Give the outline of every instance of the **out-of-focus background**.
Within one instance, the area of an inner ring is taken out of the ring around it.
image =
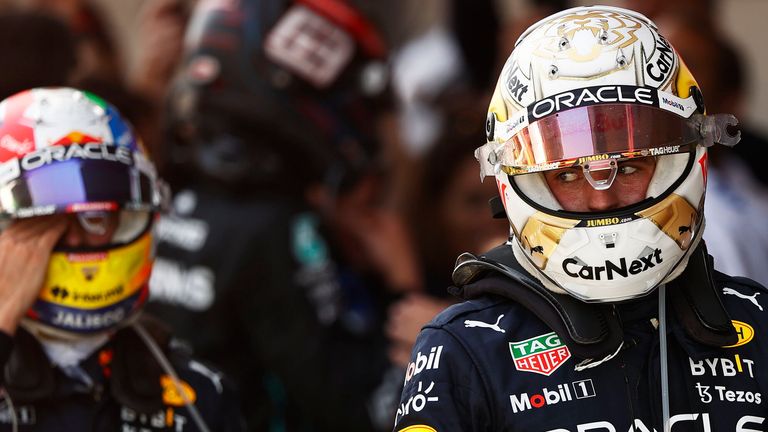
[[[0,99],[32,86],[69,85],[91,90],[117,106],[136,128],[174,191],[173,211],[157,224],[158,255],[152,278],[149,312],[157,314],[204,359],[220,365],[240,389],[250,431],[390,430],[413,344],[421,326],[454,301],[446,292],[456,257],[463,252],[480,253],[507,240],[506,219],[493,219],[487,201],[496,194],[494,182],[481,183],[472,150],[483,144],[487,104],[503,62],[526,26],[561,9],[593,2],[555,0],[115,0],[0,0]],[[734,150],[712,149],[705,237],[718,269],[768,284],[768,172],[763,165],[768,127],[767,1],[760,0],[623,0],[603,3],[635,9],[652,18],[680,53],[701,86],[709,112],[734,112],[742,121],[743,142]]]
[[[768,135],[768,116],[763,114],[768,112],[768,80],[760,78],[768,76],[768,58],[765,54],[766,31],[763,18],[768,15],[768,3],[762,0],[718,0],[713,2],[713,11],[716,22],[723,34],[736,45],[748,65],[747,72],[751,79],[745,109],[749,122]],[[101,10],[113,33],[117,46],[129,68],[137,60],[139,46],[135,43],[138,13],[142,6],[152,0],[94,0],[93,3]],[[450,6],[450,0],[409,0],[397,0],[384,2],[389,6],[401,3],[407,12],[406,16],[402,14],[398,26],[404,27],[402,38],[413,37],[428,29],[429,25],[445,20]],[[535,1],[527,0],[496,0],[502,20],[518,20],[529,15],[535,15]],[[628,7],[646,11],[659,6],[653,6],[662,2],[651,0],[646,2],[640,1],[604,1],[600,2],[584,1],[560,2],[571,6],[601,4]],[[704,0],[686,1],[675,13],[684,13],[687,8],[705,8],[708,1]],[[180,0],[187,4],[193,5],[194,0]],[[4,3],[14,3],[8,0]]]

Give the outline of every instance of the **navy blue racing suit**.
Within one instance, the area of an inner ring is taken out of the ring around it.
[[[239,400],[230,383],[220,372],[192,358],[185,350],[171,342],[170,336],[158,326],[144,320],[145,326],[163,351],[179,379],[186,398],[181,395],[178,389],[131,327],[122,328],[104,345],[74,367],[63,368],[52,365],[36,338],[20,327],[13,337],[0,331],[0,367],[3,373],[0,383],[0,431],[94,431],[149,432],[158,431],[197,432],[202,430],[186,405],[187,401],[194,404],[209,431],[236,432],[244,430],[241,417]]]
[[[623,332],[623,343],[616,356],[593,367],[577,371],[574,367],[585,359],[575,357],[559,335],[520,303],[500,295],[488,294],[450,307],[425,326],[417,340],[407,370],[394,431],[427,431],[622,432],[626,431],[649,432],[662,430],[658,294],[616,306],[615,310]],[[687,333],[672,306],[667,306],[670,418],[671,432],[694,431],[768,431],[768,373],[762,369],[768,361],[767,289],[752,281],[715,273],[714,287],[737,332],[738,342],[731,347],[707,346],[693,340]],[[513,284],[517,282],[495,275],[497,284]]]

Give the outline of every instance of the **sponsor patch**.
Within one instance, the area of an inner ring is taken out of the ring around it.
[[[721,385],[711,386],[707,385],[703,385],[698,381],[695,386],[701,401],[704,403],[710,403],[714,400],[718,400],[724,402],[751,403],[758,405],[762,403],[762,395],[758,392],[739,390],[733,390]]]
[[[580,278],[588,280],[614,280],[616,276],[625,278],[648,270],[663,262],[661,254],[661,249],[656,249],[628,263],[625,257],[621,257],[618,264],[606,259],[603,266],[591,266],[576,258],[566,258],[562,264],[563,271],[569,276],[575,278]]]
[[[659,106],[658,95],[656,89],[649,87],[623,86],[592,86],[563,92],[543,99],[529,106],[527,112],[529,121],[534,121],[555,113],[572,108],[602,104],[627,103],[654,106]]]
[[[739,354],[735,354],[733,359],[727,358],[706,358],[702,360],[694,360],[689,357],[690,372],[692,376],[708,376],[717,377],[719,376],[730,377],[745,373],[754,379],[754,361],[750,359],[741,358]]]
[[[407,367],[404,384],[406,384],[415,376],[424,370],[436,370],[439,368],[440,360],[443,348],[443,345],[435,347],[431,347],[427,355],[422,354],[421,352],[417,352],[416,358],[414,362],[410,362]]]
[[[563,344],[558,336],[552,332],[521,341],[509,343],[510,352],[514,360],[515,368],[519,371],[536,373],[547,376],[550,375],[570,358],[571,354],[567,346]]]
[[[754,337],[755,332],[753,327],[746,323],[736,320],[732,320],[732,324],[736,330],[738,338],[738,342],[732,345],[724,346],[724,348],[731,348],[741,346],[746,344],[750,342]]]
[[[182,380],[178,380],[178,386],[174,384],[174,380],[168,375],[163,375],[160,379],[160,383],[163,390],[163,402],[168,405],[180,407],[184,406],[188,403],[193,404],[196,400],[196,393],[190,385]],[[179,392],[179,389],[183,390],[184,396]]]
[[[416,413],[420,412],[429,404],[434,403],[439,401],[439,397],[432,392],[434,389],[435,384],[433,380],[427,385],[420,381],[417,385],[416,394],[403,403],[401,403],[397,410],[396,417],[396,421],[404,416],[409,415],[411,411]]]
[[[756,292],[751,295],[744,294],[732,288],[728,287],[724,287],[722,291],[724,295],[732,295],[747,301],[751,302],[757,308],[761,311],[763,311],[763,307],[758,303],[757,296],[761,293]]]
[[[397,432],[437,432],[436,429],[426,425],[413,425],[400,430]]]
[[[645,77],[648,84],[658,87],[663,86],[675,72],[677,68],[677,60],[671,45],[661,35],[657,35],[655,47],[652,53],[645,63]]]
[[[545,387],[535,394],[522,393],[518,395],[510,395],[510,402],[512,407],[513,413],[517,413],[532,409],[541,408],[547,406],[580,399],[588,398],[596,396],[593,383],[591,379],[576,381],[571,383],[559,384],[553,389]]]
[[[505,329],[499,327],[500,320],[504,317],[504,314],[500,314],[495,322],[496,323],[487,323],[482,321],[474,320],[465,320],[464,323],[466,328],[473,328],[477,327],[484,328],[488,328],[501,333],[505,333]]]

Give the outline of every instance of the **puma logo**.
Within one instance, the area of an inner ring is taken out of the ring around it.
[[[751,301],[760,311],[763,311],[763,307],[759,304],[756,298],[760,293],[756,292],[750,296],[743,294],[731,288],[726,287],[722,289],[724,294],[734,295],[740,298]]]
[[[505,330],[499,327],[500,320],[504,317],[504,314],[499,315],[499,316],[494,324],[490,324],[485,322],[472,320],[465,320],[464,323],[466,328],[478,327],[489,328],[493,330],[497,331],[501,333],[505,333]]]

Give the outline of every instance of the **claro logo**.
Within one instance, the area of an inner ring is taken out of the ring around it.
[[[628,263],[625,258],[621,258],[618,264],[606,259],[604,266],[595,266],[583,265],[575,258],[568,258],[563,261],[562,268],[567,275],[574,278],[580,278],[588,280],[613,280],[618,276],[626,278],[630,275],[638,274],[656,266],[663,262],[660,249],[654,249],[656,250],[646,256],[642,256]]]

